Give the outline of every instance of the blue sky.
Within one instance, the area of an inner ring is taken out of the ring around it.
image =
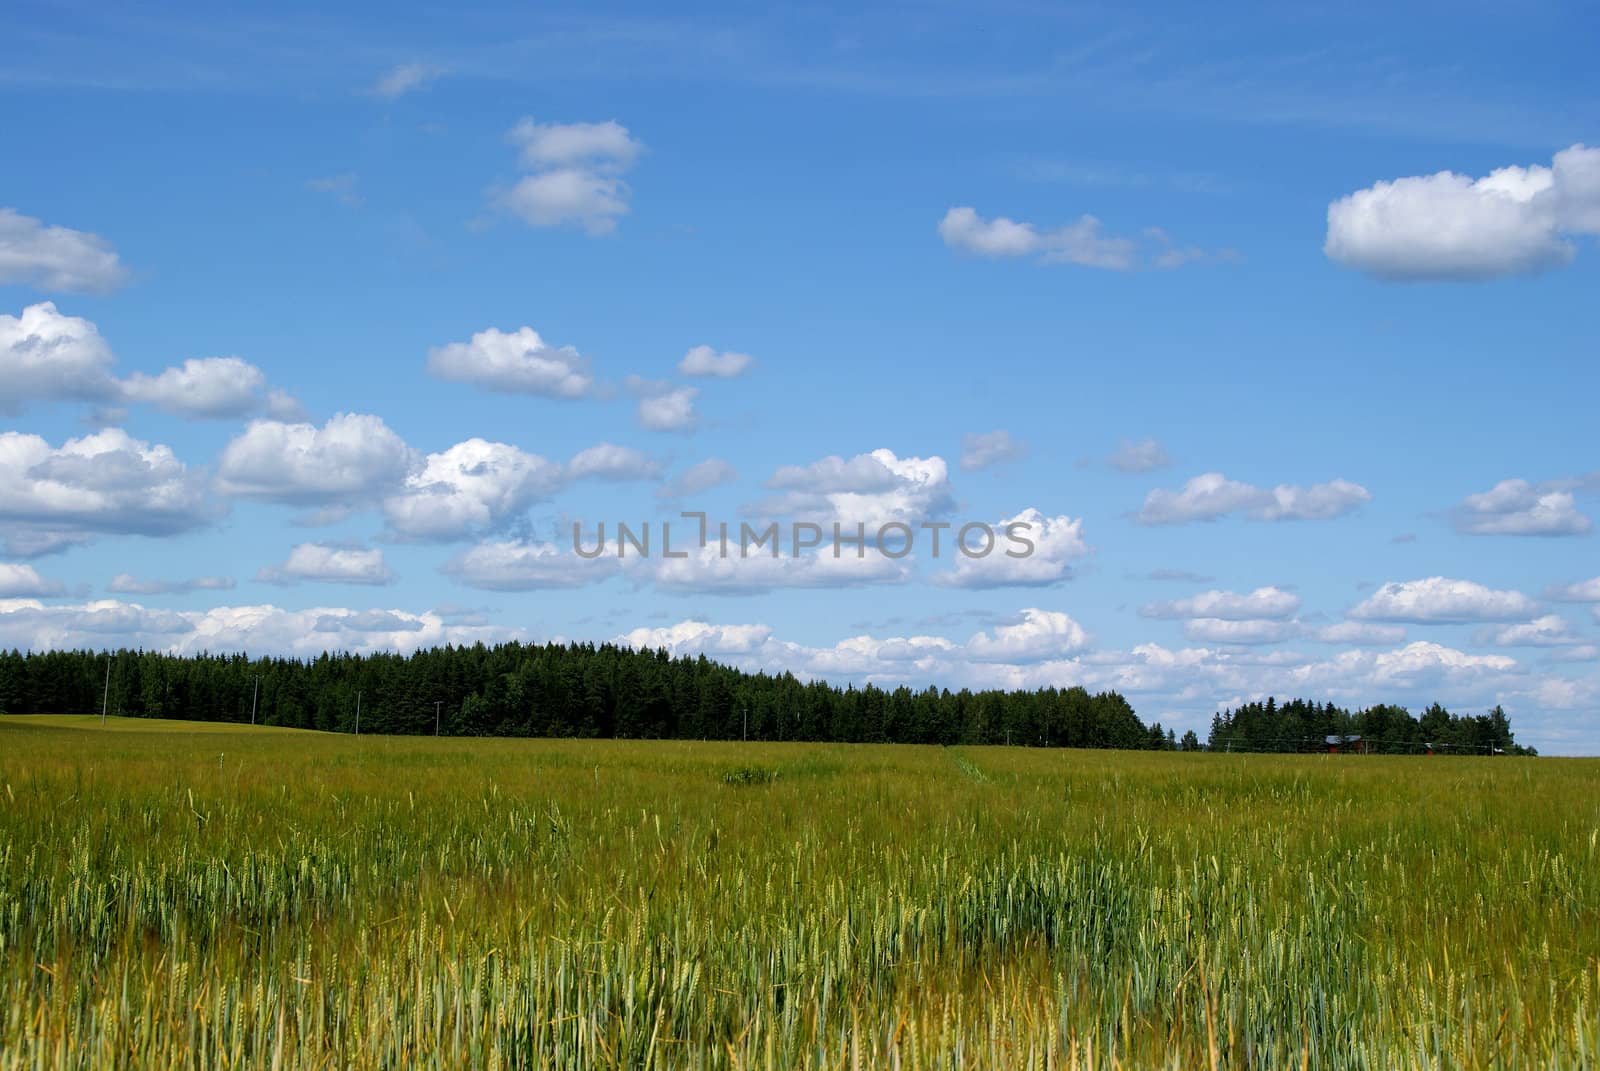
[[[1186,7],[889,5],[866,10],[647,7],[232,9],[22,3],[0,71],[0,545],[0,644],[308,652],[511,638],[623,639],[840,681],[1119,688],[1146,718],[1202,730],[1217,707],[1268,694],[1508,709],[1525,740],[1552,752],[1600,752],[1600,566],[1591,519],[1600,503],[1592,302],[1600,272],[1600,157],[1592,47],[1600,17],[1579,5],[1268,5],[1195,13]],[[1054,538],[1026,569],[913,556],[840,571],[814,561],[587,563],[571,555],[571,523],[668,521],[686,507],[731,521],[999,522],[1035,510]],[[716,485],[672,497],[691,468]]]

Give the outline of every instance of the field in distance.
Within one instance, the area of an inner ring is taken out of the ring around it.
[[[1600,760],[1190,754],[963,747],[361,737],[205,723],[0,716],[0,1067],[765,1067],[1591,1067],[1600,1062]]]

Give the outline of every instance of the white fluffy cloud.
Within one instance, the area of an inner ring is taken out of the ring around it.
[[[692,652],[713,655],[750,654],[760,649],[772,635],[771,627],[764,625],[716,625],[698,621],[685,621],[666,627],[634,629],[618,638],[618,642],[642,650],[664,649],[675,655]]]
[[[601,123],[539,123],[525,117],[507,135],[508,140],[519,148],[520,164],[531,172],[494,196],[499,208],[539,228],[576,224],[594,236],[615,232],[618,219],[629,211],[630,189],[621,177],[635,162],[644,147],[614,120]]]
[[[1152,438],[1137,441],[1122,439],[1118,449],[1107,459],[1110,466],[1120,471],[1132,473],[1151,471],[1169,465],[1172,461],[1160,442]]]
[[[91,321],[61,314],[53,303],[44,302],[25,307],[19,316],[0,315],[0,414],[16,413],[29,401],[69,400],[84,401],[116,400],[119,388],[109,371],[116,358]]]
[[[1237,645],[1273,644],[1297,637],[1301,634],[1301,627],[1297,622],[1278,620],[1248,620],[1208,617],[1185,619],[1183,626],[1185,637],[1194,642]]]
[[[1377,183],[1331,203],[1328,210],[1328,228],[1324,251],[1333,260],[1379,278],[1398,280],[1478,280],[1535,272],[1569,263],[1576,254],[1570,236],[1600,234],[1600,150],[1577,144],[1555,154],[1551,166],[1504,166],[1479,179],[1447,171]]]
[[[934,575],[934,583],[946,587],[969,588],[991,588],[1015,586],[1048,586],[1071,578],[1071,562],[1092,553],[1083,536],[1083,521],[1065,516],[1048,517],[1032,507],[1012,517],[1004,518],[992,526],[995,536],[993,550],[979,558],[963,554],[954,541],[960,536],[960,527],[951,526],[940,546],[940,559],[954,561],[954,568]],[[975,532],[968,535],[967,546],[974,553],[987,544],[982,534]],[[1032,544],[1031,550],[1018,539]]]
[[[643,146],[618,122],[540,123],[525,117],[507,134],[507,140],[518,147],[521,163],[530,169],[591,164],[619,167],[632,165]]]
[[[491,328],[475,333],[468,342],[456,342],[430,349],[426,368],[435,378],[474,385],[489,391],[568,399],[585,397],[594,390],[594,381],[587,361],[571,346],[552,347],[531,327],[524,326],[510,333]]]
[[[1583,639],[1568,620],[1558,615],[1551,614],[1538,617],[1531,621],[1483,630],[1474,637],[1475,641],[1483,645],[1549,647],[1575,646],[1582,643]]]
[[[803,516],[812,519],[867,525],[869,539],[875,527],[893,521],[916,524],[927,518],[944,514],[954,507],[946,463],[941,457],[898,457],[892,450],[880,449],[848,459],[832,455],[806,466],[790,466],[779,469],[768,482],[768,487],[785,493],[752,507],[752,512]]]
[[[20,284],[46,291],[104,293],[115,289],[127,282],[128,274],[111,244],[97,235],[60,226],[48,226],[11,208],[0,208],[0,285]]]
[[[290,584],[302,581],[325,583],[344,583],[370,585],[385,585],[393,582],[394,577],[386,565],[381,549],[318,543],[303,543],[293,547],[287,559],[279,565],[264,567],[257,575],[257,579],[271,583]]]
[[[256,420],[225,446],[217,468],[221,490],[232,495],[294,504],[350,506],[372,500],[403,483],[412,465],[412,451],[378,416],[340,412],[319,428],[309,423],[286,423],[270,420]]]
[[[91,321],[61,314],[53,303],[45,302],[26,307],[18,317],[0,314],[0,413],[17,412],[30,401],[68,400],[119,404],[149,404],[183,417],[235,418],[263,411],[285,420],[299,413],[298,404],[283,391],[268,391],[265,376],[254,366],[236,357],[193,358],[153,376],[137,372],[120,381],[111,373],[116,357]]]
[[[578,168],[557,168],[524,177],[513,186],[499,195],[498,206],[533,226],[552,227],[575,222],[595,236],[615,232],[617,218],[628,212],[629,186],[614,174]]]
[[[1021,610],[1021,620],[1014,623],[996,626],[992,630],[975,634],[966,645],[967,657],[980,662],[1013,662],[1024,663],[1063,658],[1080,652],[1089,646],[1090,636],[1081,625],[1065,613],[1034,608]]]
[[[0,433],[0,513],[7,521],[4,533],[8,555],[32,556],[86,541],[96,534],[170,535],[207,524],[218,513],[206,496],[203,480],[180,461],[168,446],[148,444],[114,428],[64,442],[58,449],[39,436],[13,432]]]
[[[1522,479],[1510,479],[1499,482],[1490,491],[1468,495],[1453,515],[1458,530],[1466,534],[1557,536],[1588,534],[1593,528],[1591,519],[1577,510],[1572,491],[1562,484],[1532,484]]]
[[[379,77],[369,91],[374,95],[386,99],[395,99],[423,88],[446,73],[443,67],[426,63],[408,63],[395,66]]]
[[[1388,622],[1445,623],[1461,623],[1481,621],[1518,621],[1530,619],[1537,613],[1538,603],[1520,592],[1508,590],[1494,590],[1472,581],[1435,576],[1411,581],[1387,583],[1353,609],[1349,616],[1358,620]]]
[[[1321,643],[1355,646],[1390,646],[1403,643],[1407,637],[1404,626],[1346,621],[1316,629],[1311,635],[1314,639]]]
[[[699,345],[690,349],[677,365],[678,373],[688,376],[731,378],[739,376],[752,367],[754,363],[753,358],[744,353],[729,351],[719,352],[707,345]]]
[[[1546,593],[1549,598],[1561,601],[1586,602],[1600,602],[1600,576],[1586,580],[1552,587]]]
[[[666,592],[743,595],[798,588],[851,588],[904,582],[911,576],[908,564],[870,551],[860,557],[846,546],[836,558],[830,545],[795,557],[790,549],[781,549],[777,557],[753,547],[741,558],[736,534],[731,534],[726,557],[714,536],[704,548],[695,545],[692,535],[672,550],[686,552],[686,557],[666,558],[658,546],[650,559],[637,559],[628,564],[628,575],[637,580],[647,580]]]
[[[1002,216],[986,221],[970,206],[950,208],[940,222],[938,230],[946,245],[962,252],[993,258],[1038,258],[1045,263],[1068,263],[1103,269],[1123,271],[1137,267],[1139,248],[1135,240],[1105,234],[1099,220],[1086,214],[1073,224],[1056,228],[1039,229],[1030,223],[1013,221]]]
[[[968,433],[963,436],[960,466],[963,471],[979,471],[1007,461],[1019,460],[1027,455],[1027,445],[1010,435],[1008,431],[1002,429],[986,433]]]
[[[1281,484],[1269,489],[1229,479],[1220,473],[1206,473],[1188,480],[1180,491],[1157,489],[1150,491],[1136,516],[1139,523],[1150,525],[1175,524],[1214,520],[1232,513],[1242,513],[1253,519],[1266,521],[1330,519],[1345,515],[1371,499],[1370,491],[1360,485],[1341,479],[1309,486]]]
[[[148,580],[138,578],[128,573],[118,573],[106,587],[109,592],[121,594],[147,595],[187,593],[201,591],[232,590],[236,583],[231,577],[205,576],[180,580]]]
[[[308,657],[330,650],[369,653],[381,651],[407,652],[447,644],[467,645],[524,638],[522,630],[494,626],[451,624],[435,611],[419,614],[401,610],[356,610],[339,607],[321,607],[292,611],[272,605],[220,606],[201,611],[154,610],[135,603],[107,600],[68,605],[47,605],[34,599],[0,600],[0,646],[39,650],[94,646],[159,650],[180,654],[230,651]]]
[[[0,598],[33,597],[49,597],[61,594],[64,589],[60,583],[47,580],[39,575],[33,567],[28,565],[0,563]]]
[[[638,401],[637,414],[640,425],[651,431],[686,432],[694,430],[698,425],[699,419],[694,407],[694,402],[699,392],[695,387],[680,387],[642,398]]]
[[[699,494],[716,487],[734,482],[737,478],[737,470],[728,462],[715,458],[708,458],[689,467],[658,490],[657,494],[661,499],[675,500]]]
[[[523,591],[582,587],[618,574],[619,568],[616,559],[609,554],[594,558],[585,558],[573,552],[571,547],[539,542],[500,541],[480,544],[462,552],[445,565],[444,572],[466,586],[494,591]]]
[[[421,467],[407,476],[403,488],[383,500],[383,513],[392,531],[408,539],[439,540],[455,539],[496,529],[560,487],[564,474],[560,465],[510,445],[474,438],[456,444],[442,452],[427,455]]]
[[[1301,599],[1292,593],[1270,585],[1246,593],[1212,590],[1184,599],[1148,604],[1140,609],[1141,616],[1165,619],[1185,619],[1208,618],[1232,621],[1265,620],[1282,620],[1292,617],[1301,607]]]
[[[1147,604],[1138,611],[1146,618],[1182,620],[1185,637],[1193,642],[1234,646],[1274,644],[1301,636],[1305,632],[1300,623],[1292,619],[1302,604],[1298,596],[1273,586],[1266,586],[1244,593],[1221,590],[1209,590],[1187,598]]]
[[[1147,228],[1139,239],[1106,234],[1099,219],[1083,214],[1076,222],[1055,228],[1044,228],[1003,217],[985,220],[971,206],[951,207],[937,226],[939,234],[947,246],[958,251],[990,258],[1031,258],[1045,264],[1066,263],[1107,270],[1126,271],[1141,268],[1171,269],[1193,262],[1237,259],[1232,251],[1210,252],[1192,247],[1177,247],[1161,228]]]
[[[122,382],[122,393],[124,401],[151,405],[182,417],[228,419],[263,412],[278,420],[293,420],[301,417],[300,406],[283,391],[267,391],[265,375],[255,366],[237,357],[188,358],[181,366],[168,368],[156,376],[134,373]]]
[[[610,443],[601,443],[578,452],[567,464],[568,477],[575,479],[595,479],[611,481],[650,480],[658,478],[662,469],[660,463],[639,450]]]

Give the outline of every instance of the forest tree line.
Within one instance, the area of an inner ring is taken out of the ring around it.
[[[1418,719],[1403,707],[1381,704],[1355,711],[1298,699],[1279,704],[1271,697],[1264,702],[1252,702],[1214,716],[1207,745],[1212,750],[1293,752],[1323,750],[1330,746],[1328,737],[1339,737],[1338,747],[1373,753],[1402,754],[1535,754],[1534,749],[1516,744],[1508,716],[1498,704],[1485,715],[1455,715],[1435,702]]]
[[[988,744],[1198,751],[1202,746],[1193,731],[1180,739],[1158,722],[1146,726],[1123,695],[1075,687],[1017,691],[830,685],[785,674],[751,673],[707,659],[606,644],[512,644],[433,647],[407,655],[326,653],[311,659],[251,658],[243,654],[182,656],[138,650],[0,652],[0,713],[107,713],[124,716],[238,722],[344,732],[370,733],[448,735]],[[1296,700],[1279,708],[1272,700],[1239,708],[1213,723],[1210,745],[1217,750],[1300,750],[1249,746],[1270,739],[1369,724],[1373,711],[1393,711],[1396,725],[1410,717],[1400,708],[1373,708],[1358,715]],[[1446,715],[1452,732],[1475,733],[1483,720]],[[1510,726],[1497,707],[1489,718],[1510,748]]]

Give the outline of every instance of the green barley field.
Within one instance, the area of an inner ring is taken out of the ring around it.
[[[1218,755],[894,746],[387,738],[123,719],[0,717],[0,1067],[193,1068],[1208,1068],[1600,1067],[1600,760]]]

